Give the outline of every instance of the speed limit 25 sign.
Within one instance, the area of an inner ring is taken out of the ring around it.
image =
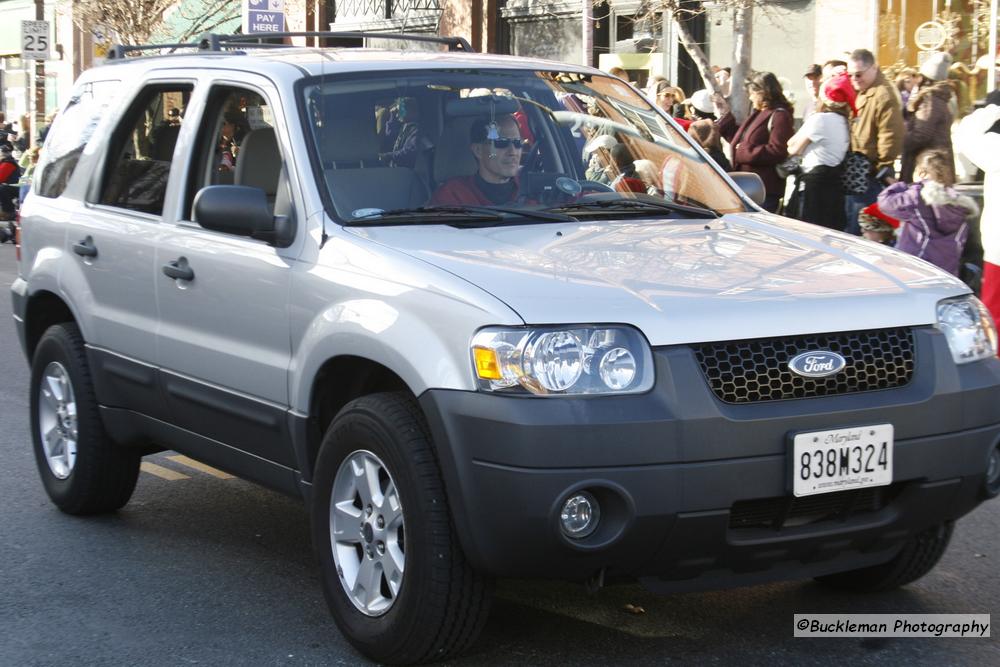
[[[23,59],[45,60],[49,58],[50,48],[50,25],[48,21],[28,20],[21,20],[21,53]]]

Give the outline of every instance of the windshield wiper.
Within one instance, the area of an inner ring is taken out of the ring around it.
[[[610,211],[619,210],[655,210],[687,213],[693,216],[713,218],[717,218],[721,215],[714,210],[706,207],[690,206],[666,201],[657,202],[635,199],[604,199],[600,200],[580,201],[549,208],[544,210],[557,212],[591,210]]]
[[[514,215],[525,218],[545,221],[576,222],[576,218],[562,213],[510,207],[492,206],[437,205],[374,211],[368,214],[354,218],[345,224],[350,225],[361,225],[365,226],[398,224],[404,222],[424,222],[431,224],[463,225],[478,222],[491,223],[502,222],[508,219],[506,215]]]
[[[346,225],[369,226],[387,224],[399,224],[403,222],[425,222],[431,224],[439,224],[441,218],[459,217],[465,220],[490,221],[496,222],[504,220],[504,216],[499,213],[480,207],[452,206],[420,206],[422,207],[387,209],[389,210],[368,209],[372,212],[347,220]]]

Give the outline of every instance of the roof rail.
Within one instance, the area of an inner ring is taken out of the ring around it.
[[[123,60],[128,53],[168,48],[198,48],[200,44],[194,43],[170,43],[166,44],[130,45],[115,44],[111,47],[107,55],[107,60]]]
[[[474,52],[466,38],[419,34],[352,31],[339,32],[333,31],[303,31],[299,32],[262,33],[227,35],[207,34],[202,37],[202,48],[209,50],[216,50],[227,46],[251,44],[256,40],[292,37],[315,37],[331,39],[341,38],[360,39],[383,39],[443,44],[453,51]],[[266,46],[284,46],[272,44],[262,44]]]
[[[227,34],[207,33],[202,35],[197,42],[136,45],[113,45],[109,51],[107,58],[111,60],[124,60],[129,53],[165,49],[174,49],[185,48],[203,51],[217,52],[245,47],[251,48],[294,47],[294,45],[261,42],[265,39],[280,39],[292,37],[313,37],[329,39],[383,39],[443,44],[447,46],[449,51],[474,52],[466,38],[419,34],[349,31],[343,32],[321,31],[291,32],[240,34]]]

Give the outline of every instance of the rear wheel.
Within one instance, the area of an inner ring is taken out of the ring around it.
[[[409,664],[455,656],[474,642],[488,618],[491,582],[475,572],[464,558],[452,525],[439,469],[422,414],[410,395],[400,392],[365,396],[345,406],[331,424],[325,436],[316,465],[311,517],[313,538],[321,565],[325,597],[340,631],[358,650],[376,661],[393,664]]]
[[[140,458],[138,453],[116,446],[106,434],[99,414],[82,337],[74,323],[62,323],[49,328],[39,341],[32,362],[31,387],[31,426],[36,462],[44,486],[52,502],[66,513],[82,515],[114,511],[126,504],[131,496],[138,477]]]
[[[950,541],[954,524],[950,521],[926,530],[911,538],[896,557],[885,564],[856,570],[818,577],[817,581],[830,587],[857,592],[879,592],[897,588],[917,580],[932,570],[944,553]]]

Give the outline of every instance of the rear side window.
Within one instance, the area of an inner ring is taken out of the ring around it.
[[[76,90],[65,108],[56,116],[39,157],[32,189],[35,194],[51,198],[59,197],[65,189],[74,171],[85,146],[91,138],[104,112],[116,102],[122,86],[119,80],[92,81],[82,85]]]
[[[189,84],[158,84],[144,89],[112,135],[99,200],[101,204],[157,215],[162,214],[170,167],[186,104],[193,86]]]

